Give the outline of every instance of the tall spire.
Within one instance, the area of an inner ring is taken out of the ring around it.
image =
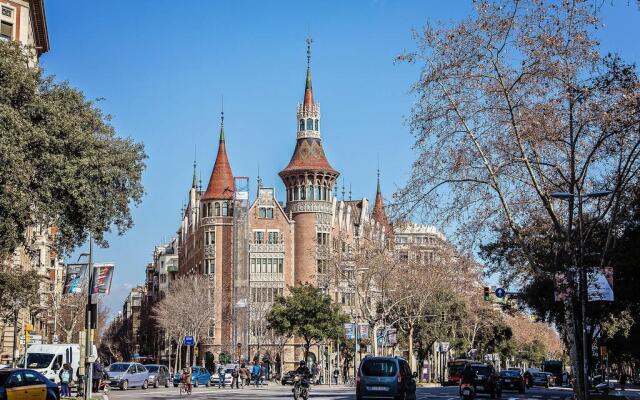
[[[224,111],[221,111],[221,116],[220,135],[217,155],[207,188],[201,200],[222,199],[230,199],[233,197],[234,185],[234,180],[227,154],[224,133]]]
[[[197,186],[197,182],[196,171],[197,163],[195,158],[194,156],[193,169],[192,186],[192,188],[196,188]]]
[[[311,76],[310,64],[311,58],[311,44],[313,43],[313,39],[309,36],[306,40],[307,46],[307,65],[306,78],[304,98],[303,104],[305,108],[311,108],[314,102],[313,99],[312,85]]]
[[[391,228],[390,224],[389,224],[384,205],[384,201],[381,190],[380,181],[380,170],[378,167],[377,174],[377,189],[375,201],[373,209],[373,220],[377,222],[382,225],[384,229],[387,234],[390,232]]]
[[[219,140],[220,142],[224,142],[225,141],[224,132],[224,100],[222,96],[221,116],[221,122],[220,129]]]

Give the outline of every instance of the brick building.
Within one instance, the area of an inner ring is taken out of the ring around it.
[[[386,240],[391,234],[391,226],[387,220],[379,183],[374,208],[367,199],[339,201],[334,194],[339,173],[330,164],[322,146],[320,106],[314,101],[310,62],[310,50],[308,46],[306,76],[303,100],[297,107],[296,141],[291,160],[279,174],[284,184],[283,202],[279,200],[275,188],[262,186],[259,179],[255,200],[248,204],[248,188],[240,187],[244,179],[233,175],[225,144],[224,117],[222,113],[217,153],[206,189],[198,188],[195,173],[178,233],[179,275],[198,274],[208,275],[213,288],[217,310],[211,337],[201,339],[200,358],[208,351],[217,356],[223,352],[231,355],[233,359],[251,357],[261,348],[267,348],[270,343],[264,343],[264,313],[277,295],[285,294],[288,286],[307,282],[318,285],[328,253],[333,248],[356,249],[360,240]],[[293,341],[285,347],[280,360],[286,364],[300,360],[302,349]],[[338,289],[326,288],[336,302],[348,307]],[[341,244],[335,245],[338,236]]]

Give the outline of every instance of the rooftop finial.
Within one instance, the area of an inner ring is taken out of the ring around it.
[[[352,201],[352,191],[351,184],[350,182],[349,189],[349,201]]]
[[[307,46],[307,60],[308,68],[310,67],[311,53],[311,45],[313,42],[313,40],[309,34],[306,40]]]
[[[224,132],[224,98],[222,95],[221,110],[221,118],[220,137],[220,142],[224,142],[225,141]]]
[[[378,154],[378,158],[377,175],[377,193],[379,193],[381,192],[380,181],[380,165],[379,156]]]
[[[344,178],[343,176],[342,183],[342,201],[344,201],[345,197],[345,189]]]
[[[196,180],[197,155],[197,146],[194,145],[194,152],[193,171],[192,184],[192,188],[196,188],[197,181]]]

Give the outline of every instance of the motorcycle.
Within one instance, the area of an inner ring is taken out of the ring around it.
[[[294,400],[300,400],[298,399],[307,400],[308,398],[308,387],[303,386],[303,379],[301,375],[296,375],[293,379],[294,387],[292,391],[293,391]]]
[[[460,396],[462,400],[473,400],[475,397],[475,390],[472,384],[466,383],[464,383],[460,385]]]

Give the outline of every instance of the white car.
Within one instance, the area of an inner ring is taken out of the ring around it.
[[[224,383],[226,386],[230,386],[233,380],[232,375],[233,368],[225,368],[225,376]],[[216,372],[212,374],[210,380],[211,384],[217,386],[218,384],[219,376],[217,370]]]

